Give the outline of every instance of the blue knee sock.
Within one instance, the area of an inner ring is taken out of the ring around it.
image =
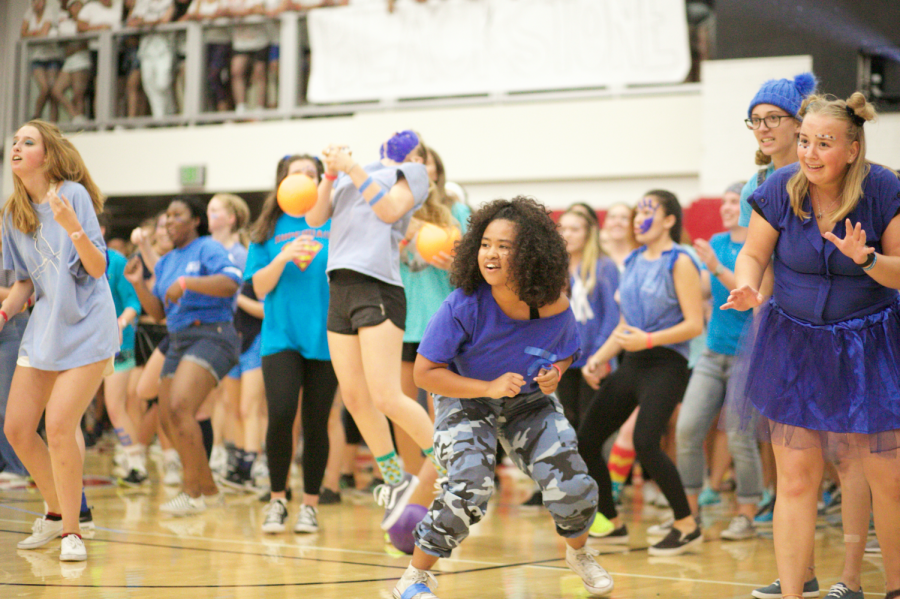
[[[82,490],[81,505],[80,511],[83,512],[87,511],[89,509],[88,507],[85,493]]]

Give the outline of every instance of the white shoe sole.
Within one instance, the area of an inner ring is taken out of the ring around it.
[[[267,525],[263,525],[261,529],[263,533],[272,534],[280,533],[285,532],[286,528],[285,524],[269,524]]]
[[[383,520],[381,526],[382,530],[387,531],[399,520],[412,495],[416,489],[419,483],[418,477],[414,477],[408,487],[400,497],[397,502],[389,517]]]
[[[318,532],[320,528],[316,527],[304,526],[299,527],[295,526],[293,529],[295,533],[302,534],[313,534]]]
[[[65,554],[61,553],[59,559],[63,562],[79,562],[86,561],[87,557],[87,553],[73,553]]]
[[[62,533],[62,529],[60,526],[60,529],[53,533],[39,539],[31,540],[31,536],[17,543],[17,548],[25,550],[37,549],[46,545],[58,538]]]
[[[677,556],[686,553],[699,550],[704,541],[703,537],[701,536],[686,544],[676,548],[668,549],[658,549],[651,546],[648,549],[648,555],[653,556],[658,556],[662,557],[669,556]]]

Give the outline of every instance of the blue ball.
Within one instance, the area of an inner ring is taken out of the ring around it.
[[[397,549],[407,554],[411,555],[415,546],[415,542],[413,533],[416,527],[422,520],[428,511],[428,508],[415,504],[410,504],[405,507],[403,512],[395,524],[387,531],[392,544]]]

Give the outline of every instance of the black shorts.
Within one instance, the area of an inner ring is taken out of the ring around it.
[[[168,333],[166,325],[142,322],[138,322],[136,329],[135,342],[135,360],[136,366],[140,367],[145,365],[154,351],[166,337]]]
[[[419,348],[419,342],[404,342],[402,348],[401,360],[404,362],[414,363],[416,361],[418,346]]]
[[[406,299],[404,289],[399,286],[389,284],[364,274],[345,269],[339,269],[329,273],[330,281],[329,287],[330,299],[327,321],[327,330],[338,334],[357,335],[360,328],[373,327],[389,320],[401,330],[405,330],[406,308]]]
[[[232,57],[243,55],[248,56],[251,62],[262,62],[267,63],[269,58],[269,47],[267,46],[258,50],[246,51],[238,51],[234,50],[232,53]]]

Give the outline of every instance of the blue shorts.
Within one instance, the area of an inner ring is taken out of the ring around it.
[[[249,372],[261,368],[261,332],[255,339],[247,350],[240,356],[238,364],[226,375],[230,378],[240,379],[243,373]]]
[[[280,46],[276,44],[269,45],[268,60],[272,62],[279,60],[280,52]]]
[[[31,68],[32,74],[36,69],[53,70],[59,71],[62,65],[62,61],[58,59],[52,59],[48,60],[35,60],[31,62]]]
[[[200,365],[212,374],[218,383],[239,360],[240,339],[231,322],[219,322],[217,323],[196,323],[184,329],[169,333],[169,346],[166,352],[164,364],[161,373],[161,378],[173,377],[181,361],[186,360]]]

